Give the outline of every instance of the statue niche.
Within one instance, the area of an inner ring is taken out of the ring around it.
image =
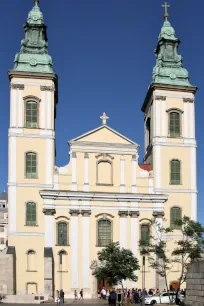
[[[113,185],[113,160],[114,158],[108,154],[101,154],[95,157],[97,158],[96,165],[96,184],[99,185]]]

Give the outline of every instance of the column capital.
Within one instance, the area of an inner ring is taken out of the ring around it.
[[[192,98],[183,98],[183,102],[187,102],[194,103],[196,101]]]
[[[56,215],[56,210],[52,208],[44,208],[43,211],[44,215],[48,215],[53,216],[55,213]]]
[[[78,216],[80,214],[80,210],[78,209],[70,209],[70,212],[71,216]]]
[[[18,90],[16,89],[23,90],[24,90],[24,84],[11,84],[11,86],[9,86],[13,89],[15,89]]]
[[[164,212],[162,211],[153,211],[153,217],[157,218],[161,218],[164,217]]]
[[[134,218],[138,218],[140,216],[140,212],[138,211],[130,211],[129,214],[130,217]]]
[[[123,218],[128,216],[128,211],[122,211],[122,210],[118,212],[118,214],[120,217],[124,217]]]
[[[91,214],[91,210],[90,209],[84,210],[86,209],[82,210],[81,209],[81,213],[83,217],[89,217]]]
[[[41,91],[51,91],[51,92],[55,90],[55,88],[51,86],[40,86]]]
[[[155,98],[155,100],[161,100],[165,101],[166,100],[166,96],[158,95],[156,95]]]
[[[77,156],[76,152],[72,152],[72,158],[77,158]]]
[[[88,158],[87,159],[89,158],[89,154],[88,153],[84,153],[84,158]]]

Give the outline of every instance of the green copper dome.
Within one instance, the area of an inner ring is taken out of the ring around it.
[[[182,56],[178,54],[178,48],[180,41],[176,36],[175,31],[168,20],[165,20],[159,35],[157,48],[155,52],[157,60],[156,59],[156,64],[153,70],[153,83],[157,83],[164,84],[174,85],[191,86],[189,79],[188,71],[183,67],[182,60]]]
[[[32,10],[29,12],[26,24],[24,26],[25,34],[25,38],[21,42],[21,48],[20,52],[16,54],[14,62],[14,70],[19,71],[34,72],[49,73],[53,73],[53,65],[51,56],[48,55],[48,42],[46,30],[46,25],[44,24],[43,15],[38,5],[39,1],[35,0],[35,4]]]

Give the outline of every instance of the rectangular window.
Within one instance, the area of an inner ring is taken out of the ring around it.
[[[37,176],[37,157],[35,153],[27,153],[26,156],[26,178],[36,178]]]
[[[171,175],[170,180],[171,184],[175,185],[179,185],[180,183],[180,178],[181,180],[180,173],[180,161],[178,160],[172,160],[171,163]]]
[[[31,202],[30,202],[26,204],[26,225],[29,226],[35,226],[36,224],[36,204]]]
[[[28,101],[26,104],[26,127],[29,128],[37,128],[38,126],[38,107],[37,102],[33,101]]]
[[[176,112],[171,112],[173,113],[170,113],[170,129],[169,133],[170,131],[170,136],[173,137],[179,137],[180,135],[180,114]]]

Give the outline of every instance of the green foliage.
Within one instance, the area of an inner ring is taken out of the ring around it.
[[[139,270],[139,266],[137,258],[133,254],[131,250],[127,249],[121,248],[118,242],[112,242],[106,247],[98,253],[98,259],[101,264],[97,267],[93,273],[98,280],[106,279],[108,284],[112,286],[119,284],[123,285],[122,284],[122,280],[126,280],[128,279],[132,281],[137,281],[137,277],[134,271]]]
[[[172,251],[168,249],[168,243],[169,237],[167,236],[176,230],[168,227],[162,226],[154,220],[151,221],[151,224],[154,228],[155,236],[150,237],[149,243],[144,243],[140,240],[140,250],[141,254],[147,256],[149,261],[149,265],[156,270],[157,274],[165,278],[166,286],[167,290],[169,289],[167,279],[168,274],[172,269],[175,263],[179,263],[180,267],[179,288],[182,283],[186,281],[187,267],[189,263],[195,262],[201,260],[204,249],[204,236],[203,238],[204,227],[198,222],[193,221],[188,217],[184,216],[181,220],[175,220],[175,227],[180,231],[179,235],[183,237],[175,242],[175,247]]]

